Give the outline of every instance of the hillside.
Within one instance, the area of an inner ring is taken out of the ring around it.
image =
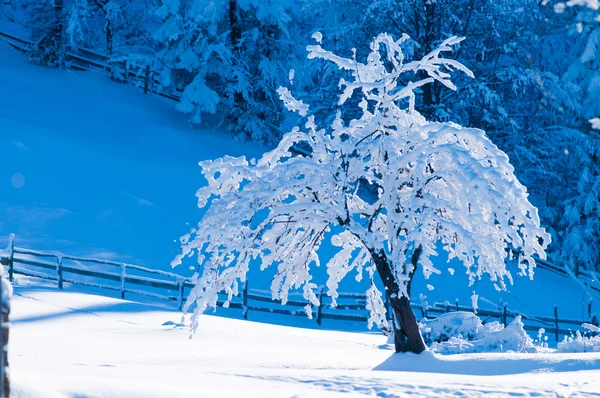
[[[9,233],[15,233],[21,245],[131,262],[158,268],[166,269],[179,246],[173,241],[188,230],[187,222],[197,219],[197,208],[194,195],[202,182],[198,166],[198,161],[228,154],[234,156],[259,153],[261,147],[235,142],[222,133],[190,129],[182,116],[173,109],[173,104],[162,99],[144,95],[141,90],[108,80],[103,73],[83,73],[45,68],[28,64],[27,59],[0,41],[0,147],[4,148],[0,173],[0,245]]]

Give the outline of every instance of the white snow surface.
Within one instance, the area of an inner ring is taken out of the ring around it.
[[[189,328],[176,326],[181,320],[180,313],[162,308],[88,294],[79,290],[59,291],[49,288],[30,286],[15,286],[9,354],[13,384],[13,398],[46,397],[285,397],[394,397],[495,396],[596,396],[600,388],[600,353],[574,354],[469,354],[438,356],[428,352],[419,356],[393,354],[384,335],[300,329],[206,315],[202,317],[195,337],[189,340]]]
[[[577,330],[573,336],[565,336],[564,340],[556,345],[559,352],[568,352],[573,353],[577,352],[581,353],[594,352],[600,352],[600,335],[592,336],[583,335]],[[598,328],[594,326],[596,329]]]

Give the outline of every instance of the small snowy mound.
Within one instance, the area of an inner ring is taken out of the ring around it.
[[[600,352],[600,335],[590,336],[581,335],[580,331],[576,331],[575,336],[565,336],[564,340],[558,343],[557,348],[557,352],[570,353],[593,352]],[[582,326],[594,333],[600,333],[600,328],[593,325],[584,323]]]
[[[424,340],[428,345],[435,342],[441,342],[446,341],[453,337],[460,337],[469,340],[475,339],[484,327],[479,317],[471,312],[453,312],[444,314],[437,318],[432,320],[424,319],[420,321],[419,326]]]
[[[453,312],[445,314],[434,320],[424,320],[420,322],[420,329],[425,341],[433,352],[444,354],[483,352],[519,352],[534,351],[533,341],[525,331],[519,315],[506,328],[498,322],[492,322],[483,324],[480,318],[470,312]]]

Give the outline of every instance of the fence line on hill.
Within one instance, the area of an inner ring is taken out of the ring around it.
[[[128,263],[68,255],[52,251],[39,251],[15,246],[14,235],[10,235],[8,248],[2,259],[2,263],[8,266],[8,276],[12,283],[15,274],[47,280],[56,281],[58,289],[63,289],[65,283],[114,291],[119,293],[120,298],[124,299],[131,294],[149,297],[173,303],[181,310],[187,293],[194,285],[190,279],[174,273],[151,269]],[[339,292],[337,307],[331,307],[332,301],[323,288],[319,288],[318,297],[321,305],[315,309],[307,300],[291,298],[285,305],[271,297],[270,292],[258,289],[251,289],[246,281],[239,296],[227,302],[225,292],[219,295],[218,306],[242,310],[242,317],[247,320],[249,311],[307,317],[308,312],[320,327],[325,319],[333,320],[361,322],[368,322],[366,310],[366,295],[362,293]],[[558,341],[560,335],[570,335],[572,330],[581,329],[582,322],[598,325],[598,316],[592,313],[592,303],[590,299],[588,306],[588,319],[566,319],[558,317],[558,306],[554,307],[554,317],[530,315],[511,310],[505,305],[497,310],[477,309],[476,313],[485,321],[492,319],[507,325],[510,319],[520,315],[526,321],[525,330],[537,331],[542,327]],[[445,313],[457,311],[475,312],[472,307],[459,305],[458,299],[453,305],[447,301],[442,303],[436,302],[432,305],[410,303],[413,310],[423,318],[433,319]],[[389,300],[386,296],[386,305],[388,317],[391,312]],[[106,266],[109,270],[98,270]],[[133,287],[144,287],[144,291]],[[95,277],[96,281],[88,280]]]
[[[172,91],[165,91],[160,89],[160,82],[155,79],[156,72],[151,69],[149,65],[142,67],[123,60],[117,60],[113,59],[109,56],[86,48],[79,47],[77,48],[69,48],[64,53],[64,58],[69,68],[84,71],[95,69],[105,71],[109,76],[115,80],[121,80],[134,86],[142,89],[146,94],[150,92],[173,101],[180,102],[181,98],[182,90],[176,89]],[[31,54],[40,44],[0,31],[0,39],[6,42],[14,48],[24,53]],[[120,73],[122,74],[122,78],[114,78]]]

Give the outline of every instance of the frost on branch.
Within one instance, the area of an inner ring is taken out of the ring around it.
[[[522,253],[516,260],[522,273],[532,275],[535,255],[545,258],[544,250],[551,238],[540,226],[537,210],[530,204],[525,187],[518,182],[507,156],[492,143],[481,130],[462,127],[456,124],[427,122],[415,109],[415,89],[426,84],[441,84],[454,89],[449,73],[455,69],[473,76],[462,64],[441,56],[462,40],[453,36],[421,60],[406,60],[402,51],[407,35],[396,41],[386,33],[375,38],[365,63],[335,55],[318,45],[308,46],[309,57],[334,62],[345,72],[339,103],[343,106],[349,97],[357,96],[362,113],[359,118],[345,122],[338,114],[330,128],[319,128],[313,116],[308,116],[304,127],[297,127],[283,137],[278,146],[257,160],[227,157],[200,163],[208,185],[198,191],[199,207],[206,207],[206,213],[190,238],[182,240],[182,252],[172,263],[177,266],[186,257],[197,253],[200,271],[185,308],[195,303],[194,326],[199,313],[216,305],[218,291],[224,291],[231,297],[239,292],[239,282],[244,282],[251,262],[260,264],[261,269],[276,268],[271,288],[272,297],[286,302],[290,289],[301,289],[307,302],[314,306],[320,305],[311,276],[312,267],[321,265],[317,251],[325,238],[340,250],[326,264],[328,274],[327,293],[335,303],[339,281],[352,272],[359,280],[365,267],[372,272],[386,270],[394,279],[395,291],[389,291],[393,301],[408,294],[408,287],[415,270],[411,262],[413,258],[426,277],[439,272],[432,260],[441,248],[463,263],[472,283],[486,274],[502,288],[513,280],[506,266],[511,247]],[[381,323],[385,309],[375,283],[368,291],[372,322]],[[287,106],[304,113],[309,109],[283,87],[279,92]],[[301,156],[293,149],[300,144],[310,148]]]
[[[277,91],[278,94],[280,94],[280,99],[284,104],[289,111],[294,112],[294,111],[298,112],[300,116],[306,116],[310,107],[301,101],[295,99],[287,88],[281,86]],[[293,80],[293,75],[294,74],[290,73],[290,84]]]

